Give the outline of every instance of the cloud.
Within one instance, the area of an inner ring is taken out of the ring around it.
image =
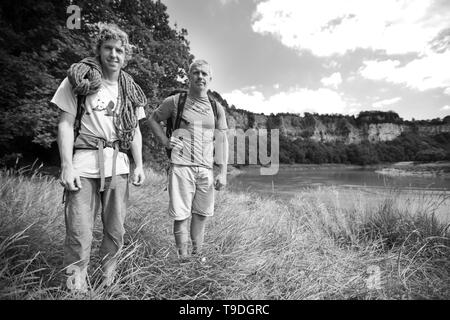
[[[238,0],[219,0],[222,5],[226,5],[230,3],[237,3],[240,1]]]
[[[244,92],[252,92],[257,91],[257,86],[253,85],[249,86],[247,86],[240,89]]]
[[[338,62],[334,60],[329,60],[331,61],[325,61],[323,65],[324,68],[329,69],[333,69],[340,68],[341,66]]]
[[[450,105],[446,105],[439,110],[443,111],[450,111]]]
[[[321,82],[324,86],[336,88],[342,83],[342,77],[340,73],[338,72],[334,73],[331,76],[327,77],[321,79]]]
[[[372,106],[374,109],[381,110],[386,108],[402,100],[402,98],[400,97],[396,97],[396,98],[381,100],[382,101],[378,101],[372,104]]]
[[[377,80],[383,80],[398,84],[404,84],[408,87],[422,91],[438,88],[447,88],[444,93],[448,93],[450,85],[450,72],[448,72],[450,64],[450,50],[443,53],[433,53],[428,56],[414,60],[404,66],[400,66],[400,62],[397,60],[374,61],[376,60],[365,61],[363,67],[359,69],[359,74],[368,79]]]
[[[436,9],[438,0],[384,0],[372,1],[350,0],[268,0],[258,4],[253,17],[252,28],[257,33],[273,35],[287,47],[303,50],[309,50],[314,54],[320,56],[330,56],[334,54],[342,54],[360,48],[376,50],[383,50],[388,54],[423,53],[429,49],[430,42],[435,39],[443,30],[450,27],[450,11]]]
[[[444,94],[449,95],[450,95],[450,87],[448,87],[444,90]]]
[[[361,110],[358,108],[350,108],[348,112],[349,115],[357,115]]]
[[[343,113],[346,108],[346,103],[338,93],[326,88],[321,88],[317,90],[302,89],[294,89],[287,92],[282,92],[266,98],[260,91],[244,92],[240,90],[236,90],[222,95],[227,101],[229,105],[234,105],[240,109],[245,109],[252,112],[265,114],[286,112],[291,113],[316,112],[322,114]]]

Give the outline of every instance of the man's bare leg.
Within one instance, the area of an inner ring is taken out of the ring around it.
[[[192,215],[190,232],[191,230],[191,237],[193,248],[192,254],[200,254],[201,252],[204,241],[204,235],[207,217],[197,214],[193,213]]]
[[[188,232],[188,220],[190,219],[185,219],[183,220],[175,220],[174,223],[173,231],[175,239],[175,241],[178,252],[179,257],[183,259],[188,257],[188,243],[189,239]]]

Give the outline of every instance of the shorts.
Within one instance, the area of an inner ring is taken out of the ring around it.
[[[214,175],[212,169],[199,166],[185,166],[172,164],[170,168],[168,177],[169,205],[168,214],[175,220],[183,220],[189,218],[192,212],[203,216],[213,216],[214,212]]]

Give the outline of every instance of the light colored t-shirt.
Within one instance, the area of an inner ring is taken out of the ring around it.
[[[171,161],[173,164],[193,166],[201,166],[209,168],[213,168],[214,136],[214,129],[224,131],[228,129],[224,110],[220,103],[216,102],[217,108],[217,124],[214,120],[214,113],[208,97],[193,97],[188,94],[183,112],[182,118],[179,129],[172,133],[172,137],[177,138],[182,140],[182,148],[178,149],[172,149],[171,156]],[[179,94],[166,98],[158,108],[154,112],[154,119],[159,122],[164,121],[171,117],[174,124],[176,118]]]
[[[86,97],[86,109],[81,120],[81,125],[79,133],[104,139],[109,142],[117,141],[113,119],[113,115],[119,112],[118,104],[118,82],[112,82],[102,79],[102,84],[100,90],[96,93]],[[88,178],[100,178],[100,173],[97,150],[83,150],[75,150],[73,158],[73,166],[79,175]],[[72,87],[67,77],[62,81],[51,101],[64,111],[76,116],[77,106],[77,97],[73,92]],[[129,161],[128,157],[125,153],[119,152],[116,162],[116,174],[129,174]],[[105,177],[112,177],[112,171],[113,149],[107,146],[104,150],[104,155]],[[144,108],[140,107],[136,111],[139,120],[145,117]]]

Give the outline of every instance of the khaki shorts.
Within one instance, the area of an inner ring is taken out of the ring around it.
[[[204,167],[196,166],[171,165],[168,177],[169,186],[168,184],[169,198],[170,196],[168,215],[176,220],[183,220],[190,217],[192,212],[204,216],[213,216],[214,212],[214,179],[213,170]]]

